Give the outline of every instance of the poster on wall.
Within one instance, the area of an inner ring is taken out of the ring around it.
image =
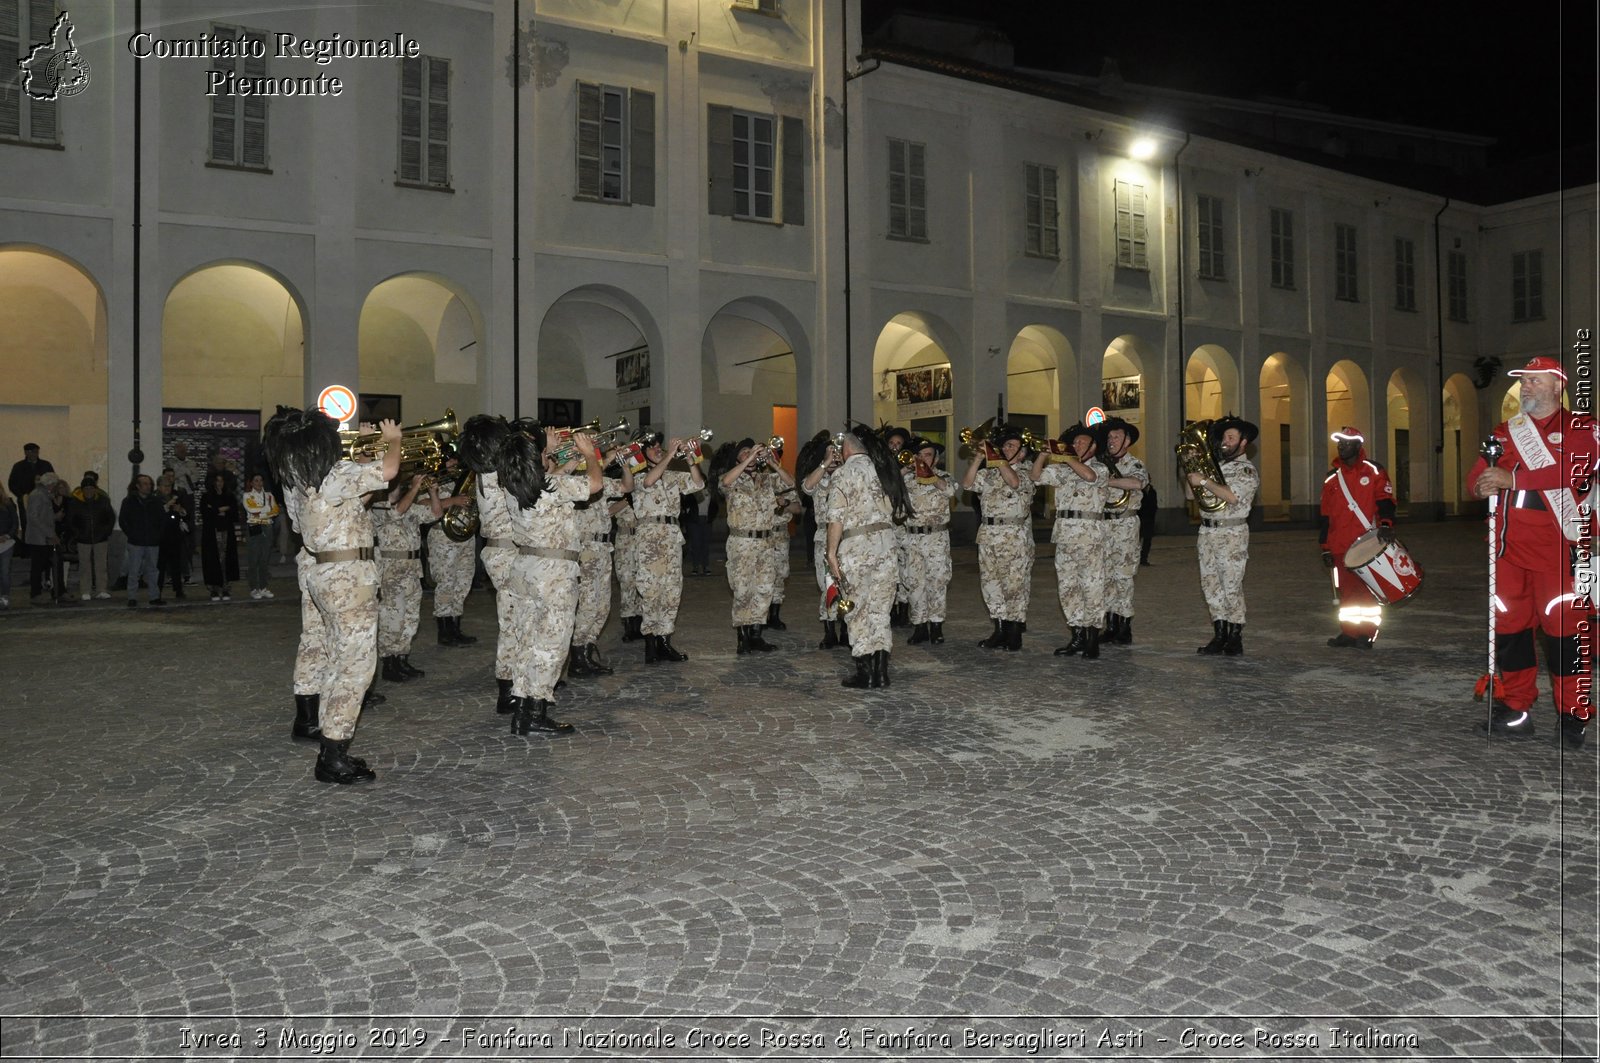
[[[896,373],[895,390],[897,410],[896,420],[902,423],[913,418],[949,416],[953,411],[951,370],[949,365],[900,371]]]
[[[633,396],[638,392],[648,392],[651,386],[650,365],[650,353],[648,347],[642,347],[617,356],[614,361],[616,391],[619,401]]]
[[[1141,377],[1137,375],[1103,379],[1101,405],[1107,416],[1119,417],[1131,423],[1136,423],[1139,419],[1139,410],[1141,399]]]
[[[539,423],[546,425],[560,427],[576,427],[582,425],[582,399],[540,398],[537,403]]]

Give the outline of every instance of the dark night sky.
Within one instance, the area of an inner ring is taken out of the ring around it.
[[[1312,101],[1344,113],[1498,138],[1494,156],[1503,161],[1594,143],[1597,83],[1595,3],[1534,0],[1513,6],[1489,5],[1491,16],[1467,15],[1473,5],[1432,0],[1354,0],[1343,4],[1235,2],[1207,3],[1194,0],[1137,6],[1085,0],[862,0],[864,28],[869,33],[899,7],[998,23],[1015,42],[1018,65],[1097,74],[1104,56],[1116,56],[1125,81],[1248,98],[1261,94]]]

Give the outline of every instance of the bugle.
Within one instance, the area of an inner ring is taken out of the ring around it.
[[[400,444],[401,456],[399,478],[407,478],[418,473],[437,474],[442,470],[447,459],[444,448],[459,436],[459,428],[453,409],[447,408],[445,416],[435,421],[403,428]],[[354,461],[379,459],[386,454],[389,446],[380,432],[342,431],[339,435],[346,459]]]

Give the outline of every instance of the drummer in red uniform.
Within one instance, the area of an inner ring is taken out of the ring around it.
[[[1476,498],[1501,495],[1491,530],[1496,552],[1496,652],[1501,680],[1488,727],[1495,735],[1524,736],[1533,733],[1531,710],[1536,697],[1535,630],[1543,633],[1543,651],[1564,741],[1571,748],[1582,748],[1587,723],[1593,717],[1592,604],[1574,593],[1574,563],[1587,563],[1595,531],[1595,514],[1586,499],[1600,442],[1592,415],[1575,415],[1560,406],[1566,377],[1557,358],[1540,356],[1509,375],[1521,377],[1521,411],[1493,431],[1505,450],[1493,468],[1481,457],[1464,480]]]
[[[1396,510],[1392,485],[1384,467],[1367,459],[1363,436],[1357,428],[1347,425],[1331,434],[1339,455],[1324,483],[1321,498],[1319,529],[1323,563],[1332,569],[1339,597],[1340,634],[1328,640],[1329,647],[1372,648],[1382,621],[1382,605],[1363,582],[1345,564],[1346,551],[1358,538],[1373,530],[1385,544],[1393,541],[1392,529]]]

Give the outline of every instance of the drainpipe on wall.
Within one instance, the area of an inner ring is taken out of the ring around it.
[[[1442,455],[1444,448],[1445,433],[1444,421],[1443,308],[1446,295],[1441,286],[1442,258],[1442,244],[1440,219],[1453,201],[1447,196],[1433,220],[1435,264],[1436,356],[1438,377],[1436,395],[1438,409],[1435,451],[1435,464],[1439,481],[1438,497],[1434,505],[1434,517],[1436,521],[1445,519],[1445,511]]]
[[[144,456],[141,446],[141,284],[142,257],[141,252],[142,158],[142,64],[136,61],[133,65],[134,86],[133,99],[134,160],[133,173],[132,249],[133,263],[131,292],[132,304],[132,418],[133,440],[128,457],[134,477],[139,475]],[[135,0],[135,34],[142,32],[142,0]]]
[[[1180,158],[1190,144],[1191,134],[1186,133],[1184,143],[1174,155],[1174,173],[1175,177],[1178,272],[1175,297],[1177,340],[1179,348],[1179,358],[1175,375],[1177,402],[1177,430],[1173,438],[1180,438],[1185,418],[1184,413],[1185,383],[1187,351],[1184,320],[1185,313],[1184,298],[1186,275],[1186,237],[1183,224],[1184,207]]]
[[[513,419],[520,417],[520,258],[522,230],[520,220],[520,131],[521,65],[524,60],[520,14],[521,0],[513,0],[513,54],[512,77],[513,99],[513,191],[512,195],[513,253],[512,339],[513,343]]]
[[[843,200],[842,205],[844,236],[844,279],[843,298],[846,329],[845,335],[844,364],[846,387],[846,419],[852,418],[853,394],[853,322],[851,276],[851,255],[849,134],[849,87],[851,82],[879,68],[881,61],[874,59],[870,68],[850,70],[848,12],[852,5],[846,4],[841,40],[843,75],[841,110],[842,131]]]

